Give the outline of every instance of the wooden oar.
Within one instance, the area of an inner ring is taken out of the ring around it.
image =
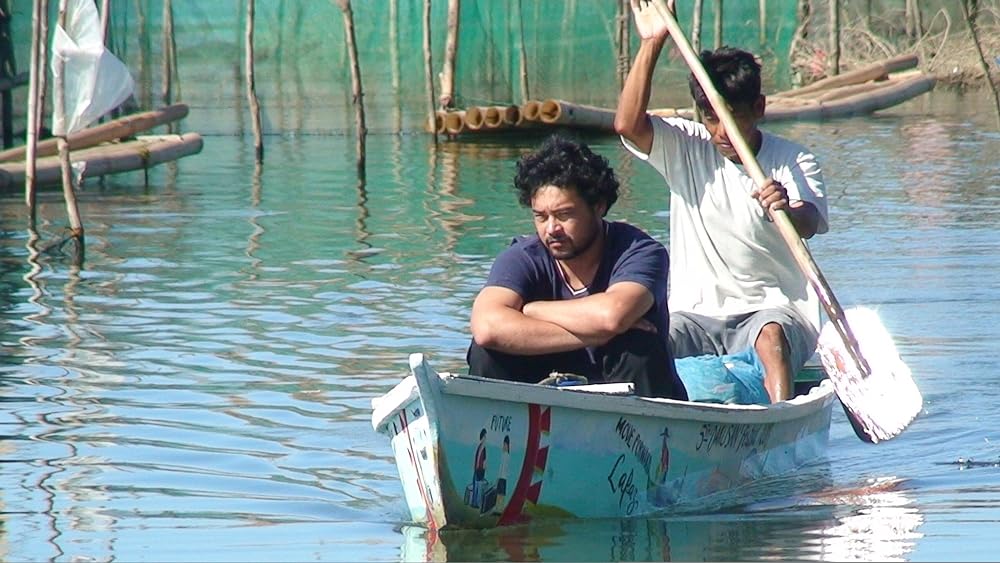
[[[824,307],[830,322],[823,329],[818,347],[821,358],[856,433],[862,440],[873,443],[895,437],[915,418],[922,408],[922,398],[913,381],[909,370],[896,353],[891,338],[871,310],[858,310],[856,317],[864,318],[866,335],[874,340],[872,346],[860,344],[848,321],[848,314],[843,310],[795,228],[786,210],[769,210],[770,216],[790,249],[799,267],[809,281]],[[651,1],[666,23],[669,33],[707,97],[744,166],[757,186],[762,188],[767,179],[752,150],[741,134],[729,107],[717,90],[672,13],[662,0]]]

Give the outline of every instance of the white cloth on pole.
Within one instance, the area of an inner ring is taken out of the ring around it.
[[[99,15],[93,0],[68,0],[66,19],[67,28],[56,25],[53,43],[51,69],[54,77],[59,76],[61,69],[64,98],[64,115],[54,110],[53,115],[53,135],[67,135],[85,128],[102,116],[123,103],[134,91],[134,81],[125,64],[104,47]]]

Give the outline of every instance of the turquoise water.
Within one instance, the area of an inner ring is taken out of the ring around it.
[[[32,253],[20,195],[0,197],[0,525],[0,559],[133,561],[312,560],[350,561],[535,559],[540,560],[990,560],[1000,548],[1000,454],[997,411],[1000,296],[1000,138],[985,95],[938,92],[874,117],[815,124],[776,124],[770,129],[813,146],[826,167],[833,230],[812,243],[813,254],[843,304],[876,306],[925,395],[925,412],[902,437],[876,446],[859,443],[842,413],[835,410],[828,459],[812,482],[796,476],[776,483],[768,501],[754,500],[719,512],[636,520],[556,521],[502,531],[446,534],[435,544],[409,523],[388,443],[370,427],[370,401],[404,377],[409,352],[425,351],[442,370],[459,370],[463,363],[469,308],[494,256],[514,234],[530,230],[530,216],[516,206],[508,184],[515,158],[540,138],[512,136],[434,144],[424,134],[370,136],[368,183],[360,186],[354,174],[353,139],[348,135],[268,136],[266,164],[255,174],[250,137],[207,135],[202,154],[153,169],[146,186],[140,173],[117,176],[85,186],[80,203],[87,231],[87,259],[81,270],[62,252]],[[625,193],[610,215],[634,222],[666,242],[668,212],[663,188],[650,170],[630,159],[610,136],[588,139],[620,171]],[[45,193],[40,211],[42,242],[54,240],[67,221],[57,193]],[[195,107],[182,129],[198,130],[200,121],[227,118]],[[957,464],[960,457],[990,464]]]

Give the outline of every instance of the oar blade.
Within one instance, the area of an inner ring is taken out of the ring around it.
[[[832,323],[827,323],[822,329],[818,344],[818,353],[850,420],[855,431],[862,440],[875,443],[893,438],[902,432],[921,411],[923,404],[922,395],[913,380],[910,370],[900,357],[891,336],[885,328],[874,310],[862,307],[857,307],[843,311],[849,326],[857,339],[861,355],[869,365],[871,372],[867,377],[848,351],[845,342]]]

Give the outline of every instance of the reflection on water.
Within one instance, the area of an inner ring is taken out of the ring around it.
[[[370,429],[370,401],[405,375],[407,354],[421,350],[446,372],[463,368],[469,308],[494,257],[514,235],[532,231],[530,213],[518,206],[510,184],[517,156],[539,143],[540,135],[435,144],[423,136],[371,136],[367,182],[358,184],[351,137],[269,137],[267,164],[256,168],[246,139],[209,136],[202,154],[143,174],[118,176],[86,186],[79,200],[87,231],[87,261],[78,269],[66,253],[41,251],[60,233],[66,216],[58,193],[40,195],[38,236],[23,230],[23,205],[17,193],[0,197],[0,457],[0,560],[84,559],[483,560],[730,560],[743,559],[902,560],[963,550],[971,558],[995,551],[1000,504],[994,467],[960,469],[932,461],[997,458],[997,358],[1000,262],[997,135],[960,116],[939,123],[920,114],[841,121],[834,127],[788,123],[779,132],[817,147],[830,185],[832,230],[810,246],[842,303],[876,305],[925,395],[925,412],[900,439],[873,447],[858,442],[841,412],[834,415],[826,474],[821,481],[758,483],[787,494],[780,503],[659,519],[546,522],[494,532],[445,532],[434,542],[406,523],[402,494],[388,445]],[[621,174],[623,193],[611,217],[632,221],[666,242],[668,213],[663,185],[651,170],[626,156],[614,138],[587,138]],[[278,119],[304,119],[288,108]]]
[[[924,536],[918,530],[923,521],[923,517],[913,499],[908,496],[901,481],[891,479],[876,482],[869,486],[845,493],[841,492],[827,500],[853,506],[855,513],[838,519],[836,524],[822,529],[818,545],[821,559],[835,561],[906,561],[913,550],[917,540]]]
[[[488,530],[446,530],[438,534],[418,526],[403,526],[400,558],[404,561],[483,561],[498,560],[521,561],[594,561],[747,560],[904,561],[910,556],[916,543],[923,535],[919,530],[924,518],[900,479],[880,479],[863,486],[843,489],[833,488],[747,505],[742,511],[639,519],[577,520],[541,520],[528,525]],[[803,483],[790,489],[808,487]]]

